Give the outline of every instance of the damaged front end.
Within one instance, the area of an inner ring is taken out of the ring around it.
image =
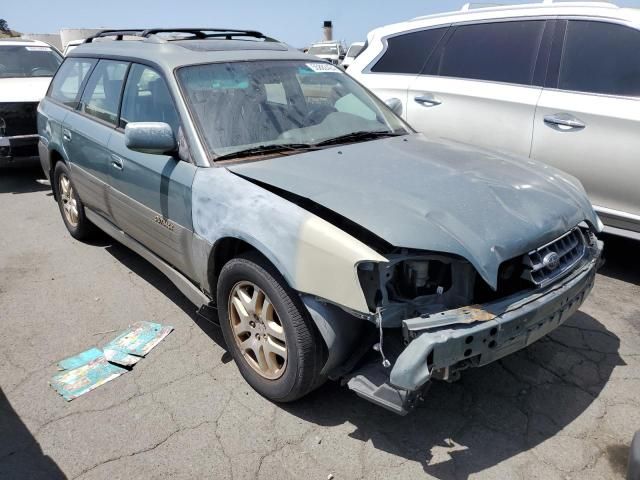
[[[368,305],[372,313],[368,319],[375,323],[376,333],[375,353],[371,352],[360,361],[360,366],[342,377],[350,389],[362,397],[399,414],[405,414],[413,408],[432,378],[454,382],[464,369],[485,365],[527,346],[554,330],[576,312],[592,288],[602,252],[602,242],[585,226],[575,228],[553,241],[525,254],[504,262],[500,265],[497,289],[490,288],[469,262],[457,256],[401,250],[388,256],[389,263],[364,263],[359,265],[358,273]]]

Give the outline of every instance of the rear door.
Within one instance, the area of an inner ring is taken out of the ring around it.
[[[640,232],[640,189],[637,182],[640,177],[640,68],[640,31],[623,25],[590,20],[571,20],[563,23],[557,42],[558,49],[552,56],[548,85],[543,92],[536,110],[532,157],[555,166],[576,176],[584,185],[592,202],[606,225]],[[561,38],[566,26],[566,35]]]
[[[112,220],[108,206],[107,193],[109,174],[110,153],[107,147],[110,138],[116,126],[122,88],[129,63],[125,62],[106,60],[100,60],[91,73],[81,98],[77,111],[66,116],[63,128],[63,141],[71,164],[72,176],[80,197],[85,205],[107,218]]]
[[[533,119],[537,102],[541,93],[541,86],[537,86],[534,76],[547,21],[543,20],[518,20],[453,26],[448,36],[418,77],[414,79],[409,87],[407,102],[407,120],[416,129],[429,135],[457,140],[463,142],[512,152],[528,156],[530,152]]]
[[[109,163],[110,183],[110,202],[116,223],[121,229],[144,245],[167,262],[188,276],[193,272],[190,251],[192,237],[191,186],[197,169],[189,160],[188,150],[182,136],[181,122],[171,94],[163,77],[154,68],[134,63],[128,75],[122,103],[119,127],[110,138],[109,147],[111,154]],[[181,148],[173,155],[160,155],[137,152],[128,149],[125,144],[124,127],[131,122],[162,122],[170,124]]]
[[[397,98],[402,104],[402,116],[406,119],[407,107],[407,93],[410,86],[448,30],[448,26],[444,27],[425,29],[397,34],[384,39],[385,48],[380,57],[372,62],[371,66],[355,77],[360,80],[373,92],[384,101]]]

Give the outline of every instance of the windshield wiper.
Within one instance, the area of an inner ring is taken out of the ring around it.
[[[387,131],[358,131],[325,140],[313,145],[316,146],[321,146],[334,145],[353,142],[370,140],[387,137],[392,137],[405,135],[407,133],[399,133]]]
[[[219,156],[215,158],[215,161],[234,159],[242,158],[260,155],[265,154],[263,155],[287,152],[293,152],[314,150],[314,146],[309,144],[295,143],[289,144],[277,144],[263,145],[242,150]]]

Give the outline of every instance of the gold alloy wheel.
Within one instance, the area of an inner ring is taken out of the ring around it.
[[[272,303],[263,291],[256,285],[247,281],[243,281],[236,284],[231,291],[228,304],[229,320],[235,341],[248,364],[263,377],[270,380],[279,379],[283,374],[287,364],[287,353],[286,338],[283,326],[277,313]]]
[[[74,227],[78,225],[78,207],[73,187],[69,179],[65,173],[61,173],[59,177],[59,188],[58,190],[61,197],[65,217],[68,223]]]

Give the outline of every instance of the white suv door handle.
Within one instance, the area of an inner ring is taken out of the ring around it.
[[[72,140],[72,136],[70,131],[69,130],[65,128],[64,130],[63,128],[63,140],[69,142]]]
[[[586,127],[586,124],[574,116],[567,113],[556,113],[556,114],[544,116],[544,122],[549,125],[553,127],[568,127],[564,130],[575,129],[582,129]]]
[[[428,93],[428,94],[419,95],[414,98],[414,101],[422,105],[422,106],[429,107],[440,105],[442,102],[437,99],[433,94]]]

